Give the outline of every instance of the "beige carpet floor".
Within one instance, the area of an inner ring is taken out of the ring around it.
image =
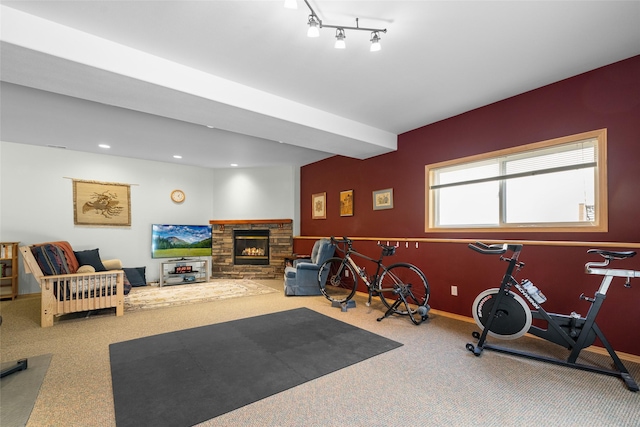
[[[356,295],[357,307],[344,312],[334,307],[323,297],[284,297],[281,280],[255,280],[279,291],[261,295],[155,309],[127,311],[124,316],[101,315],[57,321],[52,328],[40,328],[40,299],[25,297],[0,303],[2,317],[0,356],[2,362],[49,353],[53,356],[27,426],[115,427],[115,418],[108,347],[111,343],[302,307],[310,309],[405,344],[400,348],[314,380],[203,423],[201,427],[256,426],[393,426],[397,425],[523,427],[536,425],[557,427],[594,426],[640,426],[640,394],[628,391],[620,379],[490,352],[477,358],[465,349],[465,343],[472,341],[471,332],[477,329],[474,324],[446,317],[432,309],[431,319],[416,327],[405,317],[393,316],[377,323],[384,308],[378,299],[368,308],[363,295]],[[507,344],[552,356],[566,356],[566,350],[533,338],[524,337]],[[640,380],[640,363],[625,362],[633,376]],[[607,357],[584,353],[589,362],[608,364]],[[629,331],[629,339],[634,339],[636,331]]]

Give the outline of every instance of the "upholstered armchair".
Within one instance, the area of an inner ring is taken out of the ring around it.
[[[328,239],[321,239],[314,244],[310,258],[306,259],[297,259],[293,262],[293,266],[285,268],[284,277],[284,292],[286,296],[321,295],[318,284],[318,273],[320,266],[335,254],[335,245]]]

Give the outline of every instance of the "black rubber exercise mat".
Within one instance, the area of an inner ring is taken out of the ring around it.
[[[292,310],[137,339],[110,345],[110,358],[117,427],[136,426],[191,426],[298,385],[401,346],[402,344],[304,308]]]

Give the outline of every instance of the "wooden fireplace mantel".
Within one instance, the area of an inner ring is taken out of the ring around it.
[[[225,225],[242,224],[279,224],[280,229],[285,224],[292,223],[292,219],[253,219],[251,220],[211,220],[208,222],[212,225],[218,225],[222,231]]]

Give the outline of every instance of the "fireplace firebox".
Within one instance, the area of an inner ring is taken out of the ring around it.
[[[234,265],[269,265],[269,241],[270,233],[268,229],[258,230],[254,229],[248,230],[239,229],[233,231],[233,243]]]

